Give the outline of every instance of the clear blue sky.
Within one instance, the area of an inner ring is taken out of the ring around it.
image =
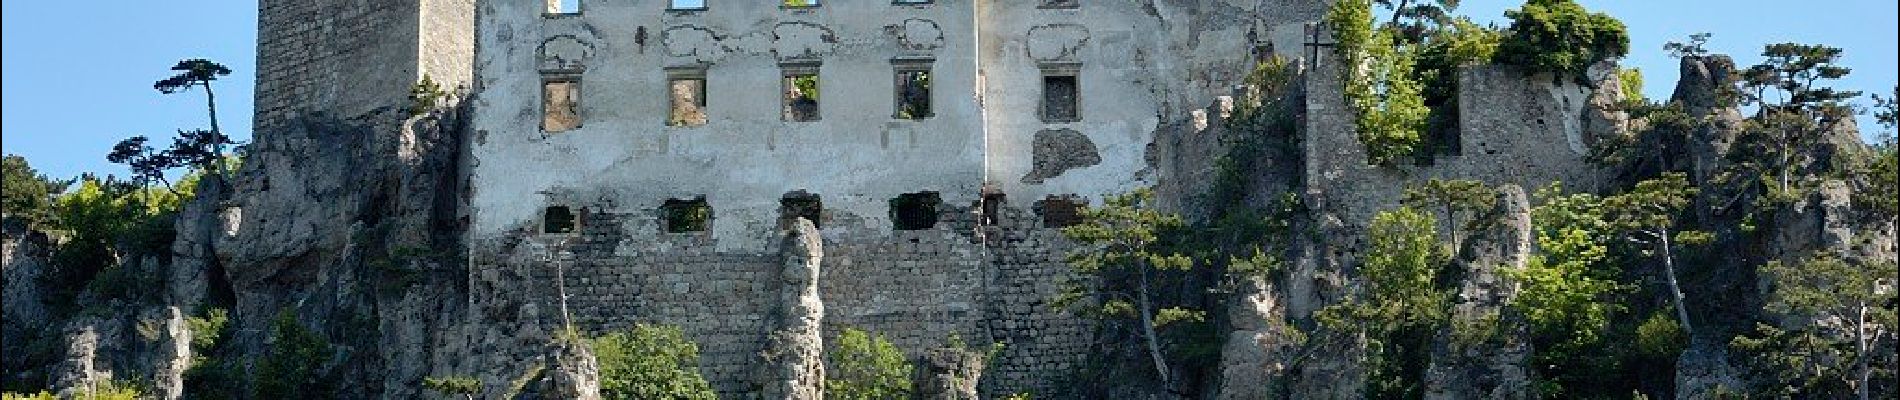
[[[105,162],[104,155],[119,139],[137,134],[166,138],[178,129],[205,127],[201,91],[163,96],[150,88],[152,82],[170,75],[166,69],[181,58],[206,57],[227,64],[237,72],[217,83],[223,127],[238,140],[248,141],[255,56],[256,1],[218,0],[106,0],[84,1],[2,0],[0,28],[4,101],[0,142],[6,153],[25,155],[37,169],[59,178],[89,172],[124,174],[123,167]],[[1632,54],[1625,64],[1643,69],[1648,79],[1647,93],[1654,98],[1667,97],[1676,79],[1676,63],[1661,50],[1662,43],[1698,32],[1714,32],[1711,50],[1734,55],[1743,66],[1758,61],[1761,44],[1785,41],[1824,43],[1848,49],[1844,63],[1856,69],[1839,87],[1890,94],[1900,70],[1896,34],[1900,31],[1900,8],[1894,0],[1838,0],[1816,1],[1762,0],[1583,0],[1587,7],[1612,13],[1631,27]],[[1502,11],[1519,6],[1522,0],[1465,0],[1459,13],[1487,21],[1502,21]]]

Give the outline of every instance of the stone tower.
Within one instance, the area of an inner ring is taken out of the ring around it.
[[[474,51],[474,0],[260,0],[257,72],[254,130],[261,132],[271,131],[297,116],[316,113],[347,119],[371,118],[380,113],[399,112],[413,84],[427,76],[447,90],[465,86],[470,78]]]

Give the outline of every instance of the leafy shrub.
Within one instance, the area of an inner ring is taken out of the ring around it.
[[[257,364],[254,381],[257,398],[324,398],[331,393],[324,371],[332,355],[331,345],[323,338],[300,323],[293,311],[286,309],[277,316],[272,328],[270,348]]]
[[[1359,140],[1365,145],[1369,161],[1374,165],[1391,166],[1398,160],[1413,154],[1423,141],[1423,132],[1431,110],[1424,104],[1423,90],[1415,75],[1417,58],[1415,45],[1400,44],[1396,32],[1390,29],[1371,30],[1370,4],[1364,0],[1337,1],[1327,16],[1327,21],[1334,31],[1343,77],[1346,101],[1353,111]]]
[[[424,379],[423,384],[425,388],[445,394],[459,394],[466,398],[472,399],[477,394],[481,393],[482,385],[480,380],[472,377],[462,376],[452,376],[443,378],[428,377]]]
[[[593,339],[591,343],[600,367],[600,382],[602,399],[715,399],[716,395],[698,370],[698,346],[687,339],[678,327],[658,325],[637,324],[631,330],[612,333]]]
[[[1688,344],[1688,337],[1679,325],[1670,317],[1660,312],[1652,314],[1637,327],[1637,338],[1636,349],[1641,356],[1661,360],[1672,360],[1685,350]]]
[[[912,391],[911,378],[913,367],[903,353],[881,335],[876,335],[852,328],[845,328],[838,336],[837,344],[827,353],[828,378],[826,384],[827,399],[864,400],[908,398]]]
[[[1499,45],[1496,62],[1503,64],[1517,66],[1530,73],[1549,72],[1581,78],[1590,65],[1600,61],[1624,56],[1628,53],[1629,39],[1624,24],[1619,20],[1606,14],[1590,12],[1571,0],[1530,0],[1519,9],[1506,12],[1506,16],[1513,21],[1503,42]]]

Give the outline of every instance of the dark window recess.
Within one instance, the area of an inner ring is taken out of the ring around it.
[[[566,206],[550,206],[545,209],[543,223],[543,233],[558,234],[572,233],[576,231],[578,219],[572,209]]]
[[[902,194],[889,201],[891,217],[896,230],[925,230],[933,228],[938,220],[938,211],[942,202],[937,192],[925,192]]]
[[[927,70],[904,70],[896,73],[896,94],[897,102],[895,114],[896,119],[924,119],[933,116],[931,105],[931,73]]]
[[[1075,75],[1045,75],[1043,79],[1043,100],[1042,104],[1043,118],[1046,122],[1072,122],[1078,120],[1078,82]]]
[[[1080,0],[1042,0],[1038,8],[1078,8],[1079,6]]]
[[[712,216],[712,209],[703,196],[689,200],[673,199],[666,200],[661,208],[665,232],[672,233],[704,232],[709,229]]]
[[[983,195],[981,202],[981,224],[987,226],[994,226],[1000,223],[1002,209],[1006,201],[1006,196],[1002,193],[988,193]]]
[[[1049,228],[1062,228],[1082,223],[1081,209],[1085,206],[1079,199],[1064,197],[1050,196],[1044,200],[1037,202],[1035,209],[1042,216],[1044,227]]]
[[[797,191],[786,194],[781,200],[781,226],[788,229],[796,218],[803,218],[812,222],[815,227],[822,227],[822,212],[823,208],[820,196],[802,191]]]

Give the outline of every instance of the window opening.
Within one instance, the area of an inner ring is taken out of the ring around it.
[[[669,233],[703,232],[708,230],[713,216],[712,208],[703,196],[692,199],[670,199],[665,201],[661,208],[664,226],[664,230]]]
[[[783,65],[783,120],[794,122],[818,121],[820,117],[820,83],[818,74],[819,66],[815,63],[797,63]]]
[[[781,198],[781,228],[789,228],[796,218],[803,218],[812,222],[815,227],[822,227],[822,202],[819,195],[805,192],[801,190],[788,193]]]
[[[563,132],[579,128],[582,124],[579,110],[580,84],[578,78],[568,77],[547,79],[543,84],[543,112],[542,131],[547,132]]]
[[[670,0],[668,10],[686,11],[703,10],[707,9],[706,4],[706,0]]]
[[[543,217],[543,233],[554,234],[563,234],[576,232],[577,226],[577,217],[569,207],[565,206],[550,206],[545,209]]]
[[[1043,76],[1042,81],[1043,97],[1041,105],[1042,119],[1046,122],[1057,123],[1079,121],[1079,81],[1077,77],[1079,70],[1079,66],[1072,64],[1055,64],[1043,66]]]
[[[546,13],[551,14],[580,14],[580,0],[547,0]]]
[[[933,116],[931,97],[932,77],[929,61],[906,61],[898,61],[895,65],[895,89],[896,108],[894,116],[898,119],[925,119]]]
[[[933,228],[938,220],[938,212],[941,200],[937,192],[925,191],[925,192],[902,194],[890,200],[890,211],[895,230],[924,230]]]
[[[705,75],[703,69],[678,69],[669,71],[669,89],[671,100],[670,114],[667,122],[667,126],[683,126],[690,127],[703,125],[708,121],[705,113],[707,92]]]
[[[1042,216],[1044,227],[1049,228],[1062,228],[1082,223],[1081,209],[1085,206],[1079,199],[1054,196],[1052,195],[1037,203],[1035,207],[1037,212]]]

